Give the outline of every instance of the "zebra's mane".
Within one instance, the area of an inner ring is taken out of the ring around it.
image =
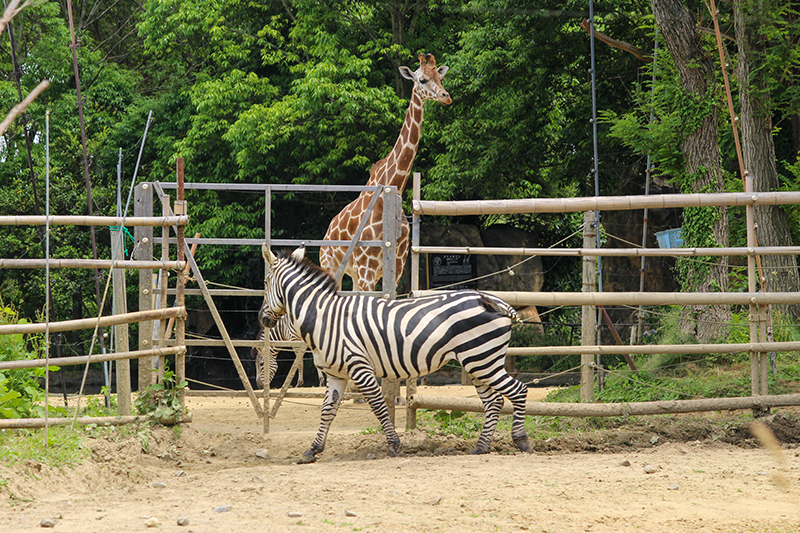
[[[333,276],[327,271],[316,265],[306,258],[298,260],[293,257],[290,252],[283,250],[279,250],[276,255],[280,258],[284,259],[289,263],[293,265],[316,281],[319,282],[320,286],[331,292],[335,293],[337,289]]]

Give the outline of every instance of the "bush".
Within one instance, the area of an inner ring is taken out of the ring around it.
[[[45,394],[40,385],[40,380],[45,377],[45,368],[34,368],[32,369],[17,369],[0,371],[0,418],[12,418],[43,417]],[[44,350],[44,335],[32,335],[13,334],[9,335],[0,335],[0,361],[10,361],[43,358]],[[30,323],[26,319],[20,318],[15,308],[0,301],[0,324],[9,325]],[[56,413],[63,414],[64,410],[60,408],[52,408],[50,414]],[[50,370],[57,370],[57,367],[50,367]]]

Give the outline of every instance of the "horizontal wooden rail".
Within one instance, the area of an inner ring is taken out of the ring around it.
[[[724,193],[671,194],[640,196],[621,196],[544,199],[479,200],[473,201],[430,201],[416,200],[412,202],[412,210],[414,214],[423,215],[463,216],[468,215],[549,213],[583,212],[592,211],[607,211],[715,206],[783,205],[800,203],[800,191],[786,192]]]
[[[112,268],[121,269],[157,269],[180,270],[184,268],[186,263],[177,261],[145,261],[123,260],[119,261],[107,260],[77,259],[49,259],[49,268],[87,268],[108,269]],[[0,259],[0,269],[23,269],[46,268],[48,261],[45,259]]]
[[[185,393],[187,397],[247,397],[247,392],[243,390],[187,390]],[[325,388],[323,387],[317,392],[294,390],[285,391],[284,398],[307,399],[323,399],[325,395]],[[342,400],[363,399],[362,393],[354,393],[346,392],[342,394]],[[271,399],[280,396],[280,390],[271,389],[269,394]],[[263,397],[263,389],[253,391],[259,397]]]
[[[64,426],[72,424],[73,420],[70,416],[70,418],[50,418],[46,420],[42,418],[6,419],[0,419],[0,429],[22,429],[39,428],[47,426]],[[149,422],[151,419],[147,416],[142,415],[138,416],[96,417],[79,417],[74,421],[79,425],[116,426],[142,422]],[[192,413],[185,413],[179,423],[190,423],[192,420]]]
[[[159,320],[173,318],[186,318],[186,312],[185,307],[174,307],[170,308],[143,311],[93,318],[54,322],[49,322],[49,332],[59,332],[93,328],[97,326],[106,327],[114,325],[134,323],[144,321]],[[0,325],[0,335],[7,334],[38,334],[45,333],[48,328],[48,324],[44,323]]]
[[[763,292],[753,293],[711,293],[631,292],[594,292],[576,293],[540,292],[482,291],[497,296],[513,306],[603,306],[626,305],[634,306],[643,305],[652,306],[673,305],[778,305],[800,303],[800,292],[772,293]],[[441,294],[444,291],[420,290],[413,293],[414,297]]]
[[[182,225],[187,225],[189,221],[189,216],[155,217],[117,217],[95,216],[54,215],[49,217],[49,224],[54,225],[104,226],[121,226],[124,222],[124,226],[145,226],[150,227]],[[0,216],[0,226],[17,225],[47,225],[47,216],[22,215],[20,216]]]
[[[98,354],[90,356],[73,356],[54,358],[49,359],[49,366],[67,366],[84,364],[88,362],[96,363],[110,361],[133,359],[145,357],[162,356],[178,354],[186,351],[186,346],[174,346],[172,347],[114,353]],[[28,360],[0,361],[0,370],[43,367],[48,364],[48,360],[42,359],[31,359]]]
[[[800,246],[772,247],[740,247],[718,248],[628,248],[532,248],[454,247],[430,246],[411,247],[413,253],[457,254],[476,255],[510,255],[533,256],[573,256],[577,257],[592,256],[657,257],[688,256],[713,256],[786,255],[800,255]]]
[[[650,355],[655,354],[698,354],[721,353],[756,353],[800,351],[800,342],[795,341],[791,342],[735,343],[720,344],[636,345],[604,345],[570,346],[518,347],[510,347],[506,353],[510,356],[533,355],[550,355],[554,356],[592,354],[597,355],[611,355],[634,354]]]
[[[224,339],[186,339],[185,346],[203,346],[214,347],[226,345]],[[252,340],[232,339],[231,342],[234,347],[241,347],[260,348],[264,345],[264,341]],[[303,341],[276,341],[269,344],[280,349],[287,349],[306,346]],[[167,343],[176,342],[168,340]]]
[[[260,246],[265,242],[263,238],[250,239],[242,238],[186,238],[185,243],[190,244],[217,245]],[[352,241],[337,240],[333,241],[317,240],[310,239],[306,240],[281,240],[278,239],[270,241],[272,247],[291,246],[298,247],[301,243],[309,247],[330,246],[335,246],[344,247],[349,246]],[[371,247],[378,247],[383,246],[383,241],[358,241],[356,246]],[[154,244],[160,244],[164,241],[160,236],[153,239]],[[169,241],[170,244],[177,244],[177,239],[170,236]]]
[[[540,416],[602,417],[669,414],[725,410],[756,409],[800,405],[800,394],[789,394],[785,395],[769,395],[731,398],[659,401],[628,403],[582,403],[526,402],[526,415]],[[475,412],[484,412],[482,400],[475,398],[413,395],[408,403],[411,409],[453,410]],[[505,399],[502,413],[512,413],[512,405]]]
[[[230,192],[243,192],[264,193],[268,190],[275,192],[356,192],[373,191],[384,186],[380,185],[373,185],[369,186],[365,185],[319,185],[279,184],[231,183],[203,183],[199,182],[191,183],[188,182],[184,183],[184,190],[212,190]],[[173,190],[177,188],[177,182],[156,182],[163,190]]]
[[[251,297],[263,297],[264,290],[260,289],[209,289],[208,291],[211,296],[228,296]],[[337,291],[341,296],[357,294],[375,296],[379,297],[383,294],[379,291]],[[193,295],[202,296],[204,292],[200,289],[185,289],[185,295]],[[167,295],[175,295],[177,291],[175,288],[167,288]]]

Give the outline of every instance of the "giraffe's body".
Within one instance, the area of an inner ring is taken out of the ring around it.
[[[409,177],[420,140],[424,101],[436,100],[447,106],[453,101],[443,87],[440,82],[449,68],[444,66],[437,68],[432,54],[419,54],[420,67],[415,73],[406,67],[400,67],[400,73],[415,83],[403,126],[392,151],[385,158],[373,164],[367,185],[395,186],[401,196]],[[356,247],[344,271],[354,282],[354,289],[361,291],[372,291],[382,276],[383,259],[381,247]],[[374,192],[365,191],[333,218],[325,235],[325,240],[351,240],[366,210]],[[379,198],[364,228],[359,240],[382,240],[383,232],[382,215],[384,202]],[[400,227],[396,253],[396,282],[401,276],[407,257],[409,242],[409,226],[404,217],[399,221]],[[347,247],[320,247],[320,265],[331,273],[336,273],[344,258]]]

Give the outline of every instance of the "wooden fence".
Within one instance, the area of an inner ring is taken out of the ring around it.
[[[760,205],[795,205],[800,202],[800,192],[752,192],[752,178],[747,177],[744,193],[680,194],[641,196],[441,202],[420,200],[420,175],[415,173],[413,179],[411,265],[412,294],[416,296],[435,293],[419,290],[419,256],[423,253],[468,253],[506,255],[558,255],[584,257],[584,291],[580,293],[493,292],[514,306],[551,306],[570,305],[583,307],[582,347],[511,348],[508,355],[565,354],[581,354],[581,400],[589,402],[593,397],[595,364],[591,355],[607,353],[621,354],[660,353],[751,353],[751,398],[736,405],[766,405],[768,364],[767,352],[800,350],[800,342],[767,342],[767,322],[765,308],[772,304],[800,304],[800,292],[766,293],[757,290],[757,259],[762,255],[796,255],[800,247],[756,247],[753,208]],[[750,309],[750,343],[737,344],[663,345],[657,346],[601,346],[594,342],[596,308],[608,305],[747,305]],[[597,230],[592,227],[594,211],[699,207],[704,206],[741,206],[746,209],[747,247],[650,249],[643,248],[607,249],[591,248],[595,236],[586,235]],[[703,255],[746,256],[748,263],[748,293],[595,293],[595,258],[601,256],[669,256],[682,257]],[[448,216],[585,212],[584,247],[579,249],[552,249],[420,246],[420,215]],[[415,385],[410,382],[407,420],[412,428],[416,425],[416,409],[465,409],[463,402],[455,398],[437,399],[415,396]],[[797,398],[770,397],[770,405],[796,405]],[[573,405],[558,404],[554,409],[562,415],[582,411]],[[728,400],[710,400],[713,410],[726,408]],[[608,416],[604,415],[575,415],[580,416]]]

